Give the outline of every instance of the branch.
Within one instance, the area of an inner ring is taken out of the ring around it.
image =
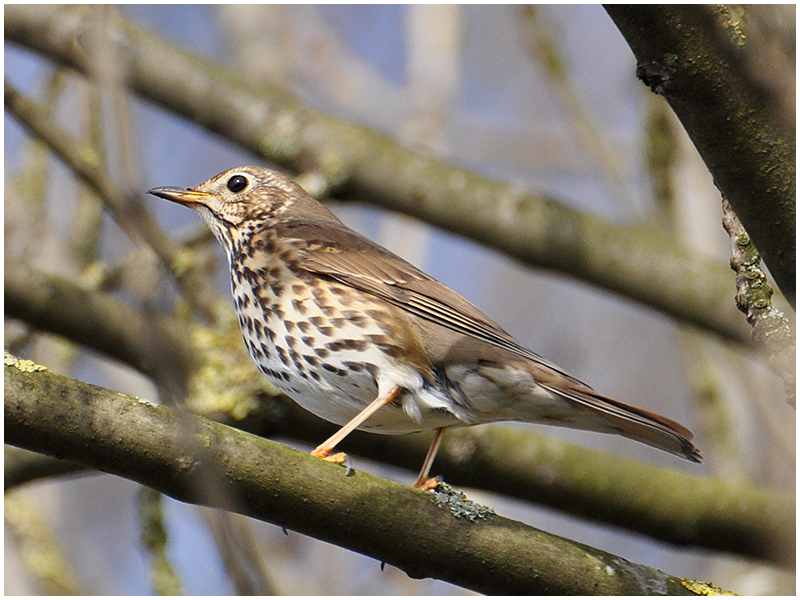
[[[488,594],[689,594],[688,582],[496,515],[455,495],[443,506],[443,496],[408,488],[357,471],[349,478],[341,467],[322,461],[295,450],[210,421],[47,372],[26,372],[7,364],[5,371],[5,441],[38,452],[53,454],[142,483],[179,500],[226,509],[292,529],[393,564],[415,578],[434,577]]]
[[[783,563],[794,558],[794,498],[792,494],[699,478],[559,441],[545,435],[495,426],[448,431],[434,468],[450,482],[494,492],[551,507],[577,517],[621,527],[674,544],[700,546]],[[257,372],[243,344],[235,317],[220,320],[213,330],[202,328],[187,330],[168,318],[147,319],[132,308],[53,276],[23,270],[18,264],[6,267],[6,306],[12,315],[127,362],[147,373],[152,360],[172,353],[159,345],[173,342],[192,359],[185,404],[192,410],[264,436],[284,436],[314,445],[334,434],[336,427],[314,416],[283,396],[275,397],[266,379]],[[405,468],[423,463],[431,435],[385,436],[355,432],[342,443],[342,450]],[[164,332],[142,335],[139,329],[144,323],[153,328],[163,322]],[[36,293],[53,288],[59,292],[39,298]],[[16,290],[28,280],[31,289],[24,293]],[[166,374],[175,375],[176,368],[169,368]]]
[[[795,493],[752,487],[741,483],[698,477],[613,454],[588,449],[533,432],[498,426],[448,430],[434,466],[434,474],[441,474],[448,483],[492,492],[546,506],[581,519],[627,529],[670,544],[707,548],[790,566],[795,565],[795,520],[796,498]],[[421,463],[430,442],[430,435],[402,436],[377,436],[355,431],[339,446],[342,450],[375,458],[404,468]],[[327,437],[309,438],[298,429],[310,426],[309,419],[298,419],[299,410],[291,407],[286,416],[287,434],[314,443]]]
[[[55,125],[41,107],[18,92],[9,82],[4,81],[4,100],[6,109],[68,165],[81,179],[95,191],[120,227],[135,241],[142,239],[150,246],[168,270],[174,273],[187,301],[198,308],[208,318],[214,318],[213,306],[218,297],[206,280],[202,278],[192,269],[185,269],[185,260],[180,260],[180,247],[163,233],[156,222],[137,197],[127,195],[113,180],[100,164],[94,151],[83,146],[69,134]]]
[[[36,480],[46,479],[66,474],[72,474],[88,471],[85,467],[72,462],[50,457],[35,452],[7,446],[4,449],[4,490],[8,491],[14,488]]]
[[[623,227],[568,207],[556,201],[478,175],[405,148],[372,131],[313,112],[282,92],[264,86],[255,88],[249,80],[226,67],[214,65],[124,22],[114,33],[93,27],[90,13],[78,7],[9,5],[5,11],[5,37],[87,74],[91,74],[91,43],[113,46],[124,59],[119,61],[120,77],[133,91],[293,171],[321,171],[329,185],[346,195],[410,215],[498,249],[524,262],[567,273],[739,342],[750,343],[747,329],[729,299],[732,287],[726,265],[689,254],[650,226]]]
[[[4,285],[5,315],[22,320],[34,327],[60,335],[87,346],[125,363],[150,376],[176,394],[180,392],[193,365],[192,352],[188,332],[174,321],[158,315],[144,315],[138,311],[106,296],[80,287],[69,281],[54,275],[42,273],[18,261],[6,259],[4,263]]]
[[[606,10],[629,44],[637,60],[637,74],[655,93],[664,95],[688,133],[720,189],[737,213],[787,299],[795,307],[796,249],[796,210],[795,133],[786,124],[763,88],[748,77],[742,56],[750,42],[739,32],[726,31],[725,26],[733,28],[728,15],[717,13],[708,5],[607,5]]]
[[[775,308],[772,303],[773,292],[765,273],[761,267],[761,259],[740,221],[728,202],[722,197],[723,226],[731,238],[732,250],[731,267],[736,273],[737,294],[736,299],[737,306],[746,316],[747,320],[753,327],[753,339],[765,349],[774,372],[783,379],[788,403],[794,407],[796,403],[796,342],[790,323],[786,316]]]

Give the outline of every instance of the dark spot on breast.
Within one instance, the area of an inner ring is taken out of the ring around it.
[[[349,350],[363,351],[367,349],[368,343],[367,341],[358,339],[345,339],[343,340],[338,340],[327,343],[325,346],[332,351]]]
[[[332,306],[324,305],[326,306],[319,306],[320,310],[327,316],[330,317],[338,313],[338,310]]]
[[[345,376],[348,374],[346,370],[338,368],[334,366],[327,363],[322,363],[321,367],[326,370],[337,375],[341,376]]]
[[[288,356],[286,352],[282,347],[278,346],[276,346],[276,351],[280,360],[287,366],[291,365],[290,364],[290,361]]]
[[[292,305],[295,311],[301,315],[305,315],[308,309],[304,306],[304,300],[292,299]]]

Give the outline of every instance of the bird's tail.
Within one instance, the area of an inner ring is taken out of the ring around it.
[[[693,436],[692,432],[682,425],[665,417],[640,408],[628,405],[597,393],[587,386],[573,387],[566,389],[540,384],[549,391],[590,410],[605,420],[613,432],[697,463],[702,462],[702,455],[692,442]]]

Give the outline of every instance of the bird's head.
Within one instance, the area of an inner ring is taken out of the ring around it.
[[[222,172],[207,181],[192,188],[162,187],[151,189],[148,193],[189,207],[197,211],[205,220],[219,239],[225,243],[225,238],[244,228],[251,229],[266,225],[277,219],[297,201],[313,201],[302,188],[287,177],[277,172],[257,167],[240,167]]]

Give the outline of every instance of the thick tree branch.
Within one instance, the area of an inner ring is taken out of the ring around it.
[[[448,431],[434,467],[434,474],[441,474],[450,484],[471,487],[525,500],[591,521],[624,528],[672,544],[702,547],[770,561],[787,566],[795,565],[795,494],[695,476],[612,454],[588,449],[532,432],[498,426],[482,429],[470,428]],[[365,454],[402,467],[421,464],[430,441],[429,435],[387,437],[355,432],[341,446],[342,450]],[[308,425],[295,417],[302,409],[292,407],[286,417],[295,438],[297,428]]]
[[[120,78],[137,93],[294,171],[320,171],[330,185],[347,195],[405,213],[499,249],[522,261],[570,274],[737,341],[749,343],[746,327],[730,301],[731,279],[724,264],[690,255],[650,226],[623,227],[567,207],[555,201],[483,177],[405,148],[374,132],[315,113],[282,92],[261,87],[255,90],[247,79],[225,67],[214,65],[123,22],[115,33],[92,24],[91,13],[77,7],[9,5],[5,12],[5,37],[90,75],[94,44],[113,45],[118,50]]]
[[[415,577],[435,577],[481,592],[495,594],[689,594],[682,581],[652,569],[498,516],[457,498],[450,498],[449,508],[441,504],[444,495],[414,490],[359,472],[347,477],[344,469],[289,448],[207,420],[47,372],[26,373],[13,366],[5,366],[5,441],[38,452],[53,454],[142,483],[180,500],[231,510],[280,525],[371,556],[394,565]]]
[[[606,9],[632,49],[637,61],[637,74],[655,92],[665,97],[682,123],[723,194],[734,208],[787,299],[795,306],[796,264],[796,211],[795,132],[790,130],[761,86],[748,77],[743,66],[743,47],[751,43],[742,35],[731,31],[732,23],[722,23],[727,16],[706,5],[643,5],[607,5]]]

